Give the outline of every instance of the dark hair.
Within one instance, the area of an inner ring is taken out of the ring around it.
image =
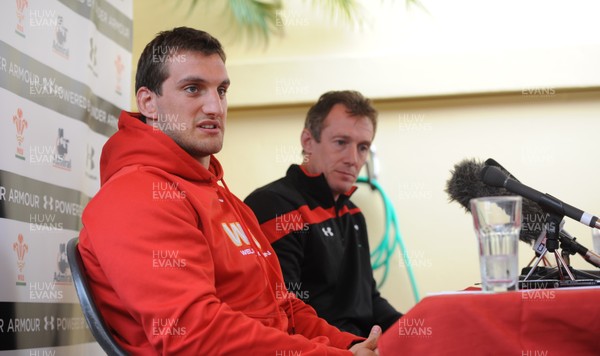
[[[317,142],[319,142],[325,119],[335,104],[343,104],[349,114],[353,116],[368,117],[372,124],[375,133],[378,113],[372,105],[370,100],[357,91],[346,90],[344,91],[330,91],[323,94],[318,100],[309,110],[307,114],[304,127],[309,130]]]
[[[203,31],[187,27],[177,27],[172,30],[160,32],[152,41],[147,44],[139,58],[136,75],[135,91],[137,92],[141,87],[146,87],[156,94],[161,95],[161,88],[163,83],[167,78],[169,74],[166,64],[170,61],[177,55],[185,51],[200,52],[205,55],[209,55],[218,54],[225,63],[226,56],[220,42],[208,33]]]

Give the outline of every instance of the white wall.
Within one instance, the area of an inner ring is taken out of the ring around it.
[[[402,98],[426,96],[526,91],[538,88],[579,88],[600,85],[600,40],[597,35],[600,29],[596,16],[600,11],[600,4],[596,1],[517,0],[499,1],[450,0],[421,0],[424,9],[412,6],[407,9],[404,1],[368,1],[364,0],[362,27],[354,28],[342,19],[332,20],[326,11],[315,11],[308,1],[287,1],[278,18],[285,24],[285,36],[272,40],[268,47],[235,45],[228,47],[230,73],[234,82],[230,97],[232,103],[237,106],[268,105],[310,102],[320,93],[333,89],[357,88],[372,98]]]

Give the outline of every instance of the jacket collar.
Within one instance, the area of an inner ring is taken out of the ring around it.
[[[344,205],[350,198],[357,188],[355,185],[347,192],[339,195],[337,202],[335,202],[331,190],[323,173],[319,174],[312,174],[306,171],[304,167],[293,163],[287,170],[286,176],[291,179],[294,185],[303,192],[319,202],[322,206],[327,207],[335,206],[338,208]]]

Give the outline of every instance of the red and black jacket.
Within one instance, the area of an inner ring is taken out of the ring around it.
[[[293,165],[288,170],[286,176],[254,191],[245,200],[257,216],[262,229],[278,256],[282,269],[287,289],[316,309],[317,314],[342,330],[367,337],[371,327],[377,323],[385,330],[401,316],[380,294],[376,287],[371,264],[367,230],[364,215],[349,199],[356,186],[335,201],[324,175],[313,176],[304,171],[301,166]]]

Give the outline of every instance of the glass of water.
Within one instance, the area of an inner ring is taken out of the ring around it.
[[[472,199],[470,205],[474,223],[474,228],[479,242],[480,267],[483,291],[495,292],[516,290],[518,286],[518,245],[522,214],[522,198],[518,196],[497,196]]]

